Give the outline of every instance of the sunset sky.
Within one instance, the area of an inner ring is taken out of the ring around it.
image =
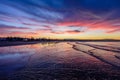
[[[79,39],[120,39],[120,0],[0,0],[0,37],[12,36],[23,37],[28,37],[43,38],[43,37],[47,38],[68,39],[66,38]]]

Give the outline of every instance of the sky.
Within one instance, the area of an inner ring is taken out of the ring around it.
[[[5,37],[9,36],[18,37],[24,37],[28,38],[32,37],[37,38],[45,38],[64,39],[120,39],[120,0],[0,0],[0,37]]]

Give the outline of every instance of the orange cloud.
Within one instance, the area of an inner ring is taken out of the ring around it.
[[[111,33],[118,32],[120,31],[120,29],[115,29],[113,30],[107,31],[107,33]]]

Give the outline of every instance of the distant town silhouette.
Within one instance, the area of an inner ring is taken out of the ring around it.
[[[1,36],[0,41],[120,41],[119,39],[57,39],[43,38],[32,38],[34,37],[29,38],[15,37],[2,37]]]

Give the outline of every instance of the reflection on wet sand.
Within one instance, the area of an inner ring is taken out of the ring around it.
[[[95,43],[91,43],[71,42],[61,42],[57,43],[53,42],[54,43],[49,42],[51,43],[41,43],[29,45],[14,46],[8,47],[1,47],[0,50],[0,75],[4,76],[3,75],[11,80],[56,80],[119,80],[120,76],[120,64],[119,53],[114,51],[117,50],[119,51],[119,48],[114,46],[112,47],[114,47],[113,51],[109,50],[110,51],[106,50],[106,48],[107,44],[103,46],[98,44],[100,42]],[[2,80],[3,78],[5,78],[0,76]],[[110,43],[110,47],[112,46]],[[109,45],[108,47],[107,49],[109,49]],[[106,47],[105,48],[105,49],[102,48]]]
[[[97,46],[94,44],[95,45],[91,44],[86,43],[88,44],[81,43],[77,43],[81,45],[76,46],[78,45],[73,45],[76,47],[73,47],[79,50],[81,50],[97,58],[98,58],[103,61],[107,63],[117,67],[120,68],[120,60],[118,58],[114,57],[119,54],[120,50],[120,48],[117,47],[111,48],[111,46],[105,46],[97,45]],[[81,47],[78,47],[79,46]]]

